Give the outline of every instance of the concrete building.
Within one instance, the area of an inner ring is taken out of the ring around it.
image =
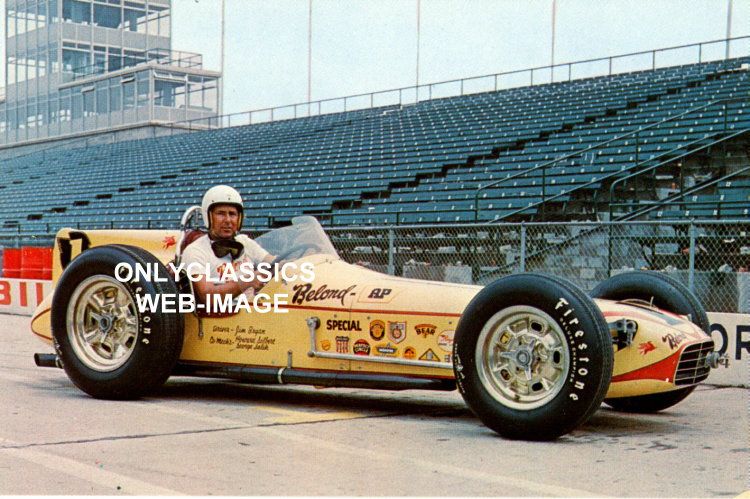
[[[6,70],[5,93],[0,102],[0,147],[15,146],[88,135],[158,127],[172,123],[198,119],[203,121],[216,115],[219,109],[221,73],[202,68],[202,55],[171,50],[171,0],[6,0]]]

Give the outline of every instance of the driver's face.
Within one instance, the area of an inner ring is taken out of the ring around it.
[[[211,234],[216,238],[227,239],[233,237],[238,230],[239,218],[239,211],[235,206],[229,205],[220,205],[214,205],[209,214],[211,220],[210,229]]]

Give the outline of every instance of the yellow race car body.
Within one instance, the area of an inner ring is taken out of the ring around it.
[[[276,311],[242,310],[232,314],[183,313],[180,355],[170,374],[235,378],[257,383],[304,383],[322,386],[355,386],[392,389],[413,388],[444,389],[462,388],[466,360],[455,358],[456,330],[469,305],[484,288],[479,286],[426,281],[389,276],[343,261],[322,241],[287,260],[299,265],[305,261],[315,269],[312,283],[296,279],[274,279],[259,291],[271,297],[282,297]],[[612,349],[613,365],[604,367],[606,400],[633,400],[666,392],[684,391],[708,377],[714,344],[708,335],[685,316],[663,310],[640,300],[592,300],[606,323],[608,339],[598,350]],[[559,399],[566,383],[577,387],[590,381],[581,376],[592,343],[573,343],[578,332],[560,316],[558,333],[549,335],[526,316],[526,326],[507,325],[508,333],[477,333],[480,338],[495,334],[489,355],[496,356],[483,376],[495,379],[494,399],[508,393],[528,406],[513,407],[524,415],[537,410],[540,399],[532,392],[549,390]],[[72,262],[93,249],[114,245],[141,248],[165,265],[173,261],[182,235],[179,231],[63,230],[56,235],[52,278],[56,285]],[[55,343],[60,354],[58,338],[68,338],[73,333],[53,330],[54,303],[67,303],[51,295],[37,308],[31,323],[32,332],[47,343]],[[70,311],[57,321],[71,329],[77,315]],[[141,328],[130,343],[149,340]],[[555,306],[532,317],[549,318]],[[568,397],[574,401],[578,394],[571,385]],[[148,313],[135,313],[141,323],[148,318]],[[526,352],[537,358],[525,364]],[[81,347],[74,351],[88,352],[85,341]],[[557,308],[571,299],[560,298]],[[511,394],[522,385],[521,396]],[[103,372],[115,371],[105,366]]]

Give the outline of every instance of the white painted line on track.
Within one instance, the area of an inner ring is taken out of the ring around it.
[[[183,493],[103,469],[97,466],[85,464],[78,461],[57,455],[34,449],[19,447],[4,447],[0,451],[9,455],[67,475],[109,489],[114,493],[118,493],[143,496],[168,495],[185,495]],[[19,445],[11,441],[0,439],[0,444],[7,445]]]

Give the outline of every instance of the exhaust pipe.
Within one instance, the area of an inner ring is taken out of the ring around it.
[[[35,364],[39,367],[51,367],[62,368],[62,364],[58,356],[55,354],[35,353],[34,358]]]

